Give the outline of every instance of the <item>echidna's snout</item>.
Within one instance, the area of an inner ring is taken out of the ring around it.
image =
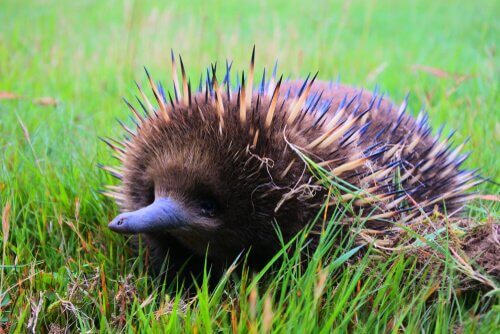
[[[186,211],[180,203],[170,198],[159,197],[150,205],[135,211],[123,213],[114,218],[107,227],[116,232],[126,234],[150,233],[157,232],[166,231],[186,226],[189,221]]]

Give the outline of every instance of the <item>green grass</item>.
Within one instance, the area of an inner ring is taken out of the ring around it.
[[[334,327],[341,331],[380,332],[492,332],[500,326],[498,294],[456,295],[457,274],[452,261],[445,261],[446,275],[433,277],[431,267],[417,267],[411,258],[396,255],[375,265],[369,255],[357,260],[355,245],[338,250],[327,235],[306,269],[298,266],[298,253],[282,253],[283,263],[271,274],[247,273],[240,277],[227,277],[211,292],[204,283],[194,298],[187,298],[170,286],[160,286],[145,274],[145,263],[130,254],[123,239],[107,230],[106,224],[117,212],[116,206],[97,192],[101,186],[113,181],[96,167],[96,162],[111,162],[110,153],[96,137],[122,134],[115,119],[129,116],[120,98],[134,93],[133,79],[144,81],[143,64],[159,79],[169,78],[169,48],[181,53],[192,77],[197,79],[201,70],[213,60],[235,59],[234,68],[246,68],[253,43],[257,45],[257,68],[270,67],[278,57],[282,71],[295,77],[319,70],[322,80],[341,76],[342,82],[372,89],[377,83],[398,102],[411,90],[410,107],[415,111],[426,104],[433,126],[446,122],[446,129],[457,129],[457,141],[472,137],[466,148],[473,151],[466,167],[481,167],[483,174],[499,181],[500,104],[498,99],[500,4],[495,1],[274,1],[211,2],[201,1],[153,3],[149,1],[24,1],[8,1],[0,3],[0,92],[19,95],[16,99],[0,98],[0,206],[4,223],[0,240],[2,259],[0,270],[0,329],[21,333],[36,325],[36,332],[59,328],[77,332],[100,331],[140,332],[145,330],[200,332],[265,332],[267,328],[280,332],[330,332]],[[475,201],[469,209],[478,221],[498,221],[500,209],[495,203]],[[57,100],[57,106],[39,105],[35,100],[45,96]],[[498,188],[490,183],[479,188],[483,194],[498,194]],[[428,66],[445,72],[429,73],[414,65]]]

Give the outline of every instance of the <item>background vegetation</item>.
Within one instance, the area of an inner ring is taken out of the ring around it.
[[[130,255],[123,238],[110,232],[105,225],[117,212],[116,206],[97,192],[101,185],[114,181],[96,168],[97,162],[110,162],[110,154],[96,136],[117,136],[122,133],[114,118],[126,119],[128,112],[119,98],[135,94],[133,80],[145,81],[141,66],[146,65],[156,78],[169,82],[169,48],[181,53],[193,80],[210,62],[234,59],[234,68],[246,69],[252,45],[256,43],[258,72],[278,58],[281,71],[297,78],[319,70],[321,79],[341,78],[342,82],[372,89],[377,83],[398,102],[411,90],[410,107],[415,111],[425,104],[435,127],[445,122],[447,130],[457,129],[457,142],[471,136],[466,148],[473,152],[466,166],[481,167],[483,174],[498,181],[500,128],[498,88],[499,80],[498,46],[500,2],[487,0],[461,1],[251,1],[21,1],[9,0],[0,2],[0,208],[2,215],[0,285],[0,332],[51,331],[104,331],[139,332],[145,329],[196,332],[331,331],[394,332],[467,331],[492,332],[500,326],[498,291],[464,296],[455,293],[456,275],[452,265],[441,279],[428,279],[429,268],[416,268],[413,261],[400,255],[382,262],[370,274],[366,271],[370,258],[362,257],[355,266],[340,266],[356,256],[356,248],[338,249],[330,260],[321,256],[332,244],[328,237],[306,270],[297,269],[298,256],[291,254],[264,285],[259,273],[223,280],[214,292],[201,285],[196,296],[187,297],[172,287],[157,284],[146,275],[144,262]],[[498,222],[499,209],[494,203],[475,201],[469,209],[476,220]],[[488,183],[479,190],[485,194],[498,194],[498,188]]]

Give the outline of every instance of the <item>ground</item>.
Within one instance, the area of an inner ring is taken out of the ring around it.
[[[23,3],[7,0],[0,4],[0,208],[2,216],[0,283],[0,331],[22,332],[105,331],[138,332],[150,327],[153,331],[296,332],[327,332],[331,330],[370,332],[491,332],[500,326],[498,291],[458,293],[458,276],[455,264],[444,255],[445,274],[433,278],[430,267],[415,266],[413,259],[399,254],[378,261],[375,253],[358,257],[357,248],[339,249],[329,259],[321,256],[330,247],[328,237],[308,267],[299,269],[296,255],[280,254],[286,258],[282,266],[264,280],[260,272],[222,280],[213,292],[202,284],[195,295],[188,298],[174,287],[157,283],[146,275],[144,261],[131,255],[123,238],[110,232],[105,225],[117,212],[117,207],[98,192],[102,185],[113,181],[95,165],[112,161],[109,153],[97,136],[116,136],[122,133],[115,118],[126,119],[128,112],[120,98],[134,96],[134,79],[144,83],[143,65],[158,79],[168,82],[170,47],[182,54],[194,82],[210,62],[234,59],[233,68],[246,69],[253,44],[257,48],[256,67],[258,73],[278,59],[285,76],[302,77],[319,69],[319,77],[372,89],[377,85],[399,103],[409,90],[411,110],[415,113],[424,105],[435,128],[444,123],[446,131],[457,128],[456,143],[471,137],[465,149],[472,152],[466,168],[481,168],[482,174],[498,182],[500,169],[498,164],[500,124],[498,35],[500,4],[495,1],[275,1],[271,4],[264,1],[172,1],[160,3],[149,1],[31,1]],[[498,186],[487,182],[478,189],[485,197],[469,203],[468,215],[474,222],[496,224],[499,216]]]

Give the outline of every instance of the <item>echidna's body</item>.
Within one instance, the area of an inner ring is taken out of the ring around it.
[[[128,133],[127,139],[119,145],[106,141],[117,153],[122,165],[119,170],[104,167],[122,180],[121,185],[109,189],[108,194],[115,197],[123,212],[109,224],[112,229],[124,233],[143,233],[150,246],[157,264],[161,264],[169,251],[172,264],[193,255],[202,258],[205,254],[216,263],[231,261],[244,250],[251,249],[249,263],[258,264],[272,256],[279,246],[275,223],[279,226],[285,240],[290,238],[315,218],[322,205],[352,207],[346,220],[359,217],[372,229],[386,229],[395,221],[402,222],[418,219],[436,210],[450,213],[459,210],[467,199],[466,190],[476,184],[474,172],[458,169],[466,156],[458,154],[463,145],[451,149],[449,138],[442,139],[431,134],[423,112],[415,119],[405,112],[406,101],[400,106],[394,106],[381,95],[365,92],[349,87],[314,80],[277,82],[273,78],[253,87],[253,62],[247,77],[233,85],[229,81],[229,72],[223,82],[217,81],[214,68],[202,88],[192,95],[182,67],[182,79],[179,85],[173,60],[174,96],[170,99],[161,86],[149,78],[156,101],[154,107],[140,87],[142,97],[137,108],[130,105],[137,121],[137,129],[124,128]],[[318,164],[336,178],[338,187],[325,189],[310,172],[302,154]]]

